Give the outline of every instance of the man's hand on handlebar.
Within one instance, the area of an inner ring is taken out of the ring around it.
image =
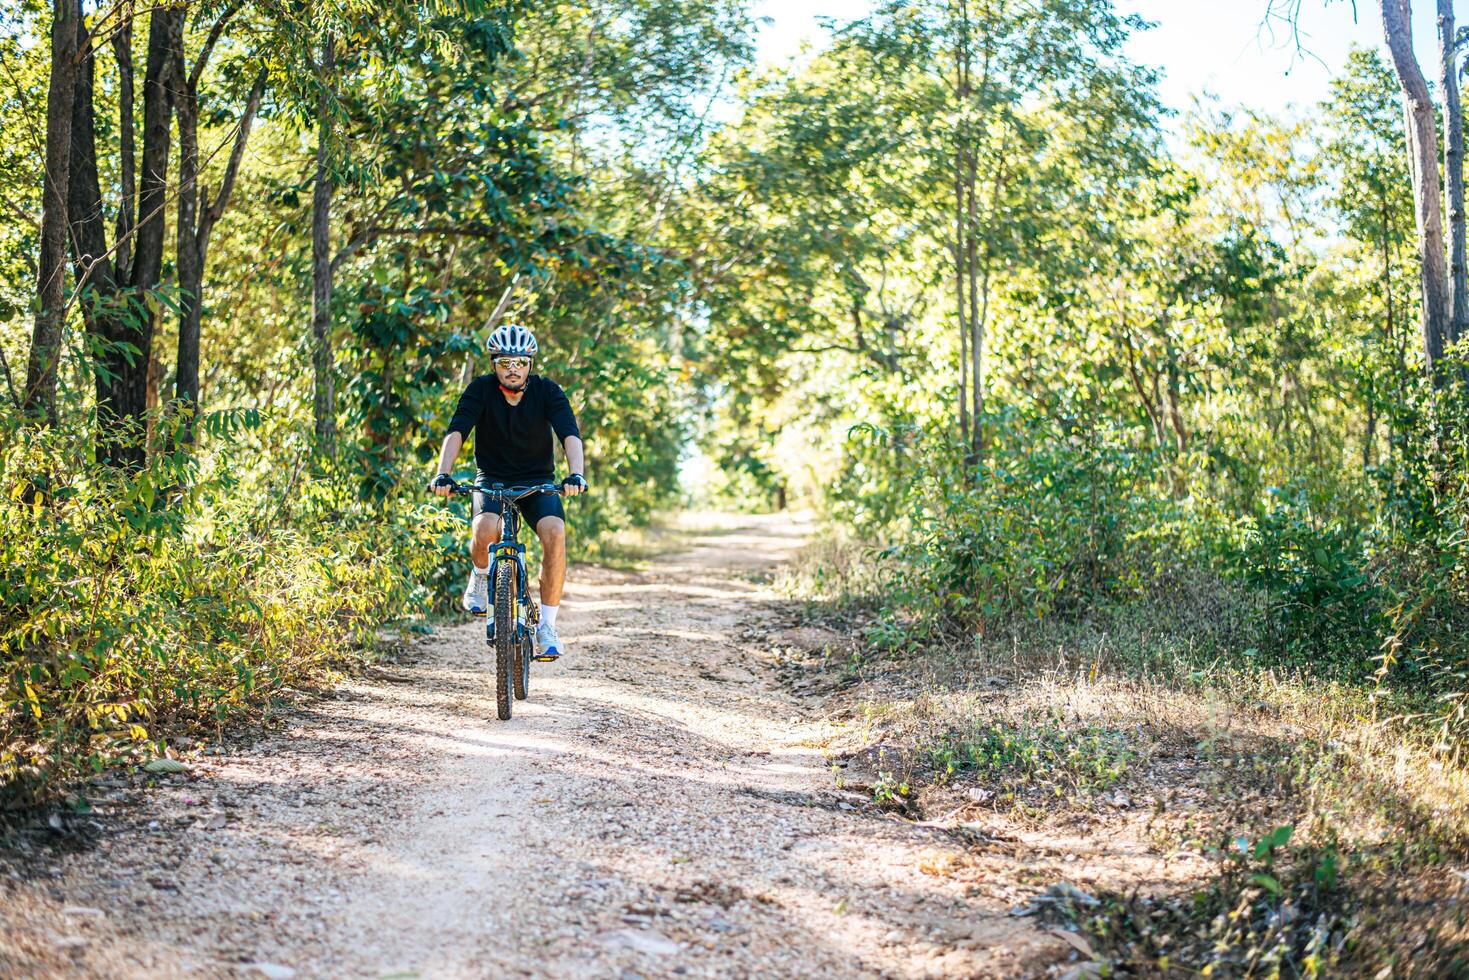
[[[445,498],[457,495],[465,495],[477,491],[505,499],[517,499],[532,493],[550,493],[573,497],[590,489],[582,474],[573,474],[561,483],[522,487],[505,487],[499,484],[489,487],[476,484],[460,484],[447,474],[439,473],[427,487],[428,491]]]

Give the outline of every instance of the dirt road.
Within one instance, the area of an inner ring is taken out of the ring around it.
[[[837,793],[822,747],[825,728],[813,708],[777,688],[761,636],[785,606],[758,581],[802,543],[803,527],[785,518],[744,518],[694,536],[690,550],[660,559],[644,574],[576,568],[561,623],[573,654],[556,665],[537,665],[530,698],[507,724],[495,720],[487,650],[476,622],[441,630],[389,664],[301,706],[279,732],[234,754],[205,757],[146,793],[121,780],[100,800],[102,838],[56,860],[51,876],[6,890],[0,973],[119,976],[409,977],[928,976],[1042,975],[1060,944],[944,877],[920,870],[934,836]]]

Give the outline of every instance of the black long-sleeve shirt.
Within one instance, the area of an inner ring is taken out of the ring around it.
[[[474,430],[476,464],[483,478],[508,484],[552,481],[555,472],[553,432],[559,441],[581,433],[566,394],[558,384],[538,375],[530,375],[519,403],[511,406],[500,389],[498,378],[491,374],[475,378],[462,395],[449,426],[449,432],[458,432],[466,437]]]

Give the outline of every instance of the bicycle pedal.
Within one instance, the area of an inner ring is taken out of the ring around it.
[[[534,662],[541,662],[545,663],[554,662],[559,659],[560,654],[554,655],[550,655],[538,653],[532,658]]]

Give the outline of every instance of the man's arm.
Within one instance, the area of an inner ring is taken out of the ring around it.
[[[463,444],[464,438],[462,432],[452,431],[444,438],[441,448],[437,472],[440,475],[447,475],[451,473],[455,462]],[[431,489],[440,496],[447,497],[450,493],[450,487],[441,485],[431,485]]]
[[[466,389],[459,400],[449,426],[449,431],[442,443],[436,478],[430,489],[442,497],[449,497],[450,489],[439,478],[451,473],[466,436],[475,426],[483,410],[483,379],[476,379]]]
[[[563,441],[563,447],[567,460],[569,473],[584,477],[584,465],[583,442],[579,436],[572,435],[566,437]],[[583,488],[574,484],[566,485],[566,494],[575,495],[582,492]]]
[[[583,444],[573,410],[563,389],[556,382],[548,381],[546,387],[548,393],[547,417],[557,437],[561,438],[570,474],[581,478],[579,482],[564,485],[567,495],[574,495],[583,491],[585,487]]]

